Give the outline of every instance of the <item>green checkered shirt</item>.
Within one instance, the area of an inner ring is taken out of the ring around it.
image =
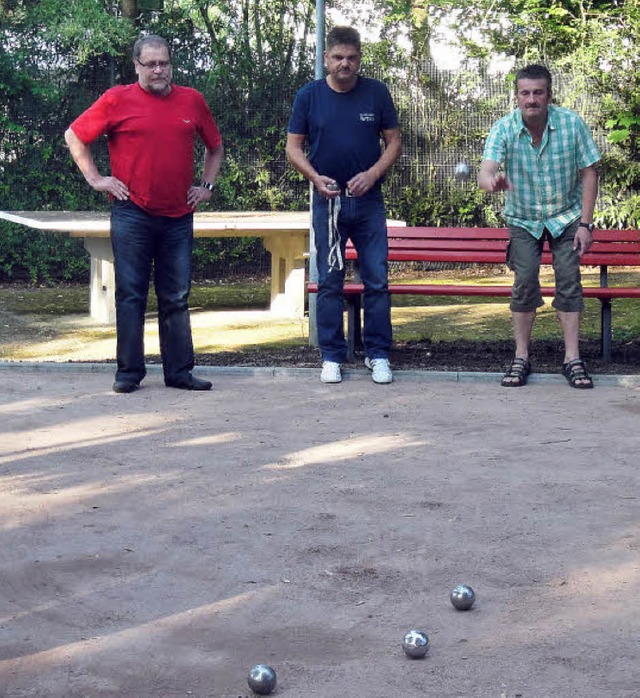
[[[504,214],[509,225],[527,229],[535,238],[540,238],[546,227],[554,237],[559,236],[567,226],[581,216],[582,185],[579,171],[599,161],[601,155],[585,122],[573,111],[553,105],[548,105],[548,120],[539,147],[533,147],[531,136],[524,124],[520,109],[515,110],[495,123],[490,132],[485,145],[483,160],[491,160],[502,164],[512,188],[507,192]]]

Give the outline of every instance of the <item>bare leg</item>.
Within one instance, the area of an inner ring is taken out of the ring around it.
[[[567,312],[557,311],[557,315],[562,328],[565,346],[565,353],[564,362],[565,364],[580,357],[579,348],[579,331],[581,316],[581,312]],[[583,378],[575,378],[576,387],[592,387],[593,383],[590,377],[586,376]]]
[[[557,316],[562,328],[565,347],[565,352],[564,363],[580,357],[579,348],[579,331],[581,316],[581,312],[569,312],[557,311]]]
[[[536,313],[534,310],[529,312],[512,312],[512,321],[516,346],[515,357],[528,360],[531,335]],[[519,378],[515,377],[505,376],[503,380],[503,384],[510,383],[518,383]]]
[[[535,310],[530,312],[512,312],[512,320],[516,345],[515,357],[528,358],[532,329],[536,314]]]

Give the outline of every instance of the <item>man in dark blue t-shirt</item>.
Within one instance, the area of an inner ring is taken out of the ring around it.
[[[350,27],[336,27],[327,34],[325,60],[328,73],[326,79],[313,81],[302,88],[296,96],[289,125],[286,151],[289,162],[314,185],[312,211],[318,269],[317,324],[319,343],[323,361],[321,380],[326,383],[338,383],[342,380],[340,364],[346,360],[347,347],[343,327],[343,288],[345,272],[343,263],[346,240],[350,238],[357,250],[362,281],[365,287],[363,338],[367,365],[375,383],[391,383],[392,375],[388,359],[392,336],[388,287],[386,216],[381,189],[384,175],[401,154],[401,138],[394,104],[386,86],[379,81],[359,76],[361,45],[358,32]],[[308,155],[304,150],[308,140]]]

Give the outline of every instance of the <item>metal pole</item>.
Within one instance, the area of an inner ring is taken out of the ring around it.
[[[315,71],[315,78],[321,80],[324,76],[325,21],[325,0],[316,0],[316,48]],[[316,309],[316,294],[309,294],[308,300],[309,314],[309,344],[312,346],[318,346],[317,322]],[[309,278],[311,282],[317,282],[318,278],[315,242],[315,235],[311,217],[310,236],[309,265]],[[311,200],[313,193],[313,185],[310,185],[310,216],[311,214]]]

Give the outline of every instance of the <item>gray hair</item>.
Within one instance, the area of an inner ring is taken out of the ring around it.
[[[134,59],[139,60],[141,54],[144,47],[148,45],[157,48],[166,48],[170,61],[171,59],[171,50],[168,42],[161,36],[153,34],[149,34],[138,38],[134,45],[132,54]]]

